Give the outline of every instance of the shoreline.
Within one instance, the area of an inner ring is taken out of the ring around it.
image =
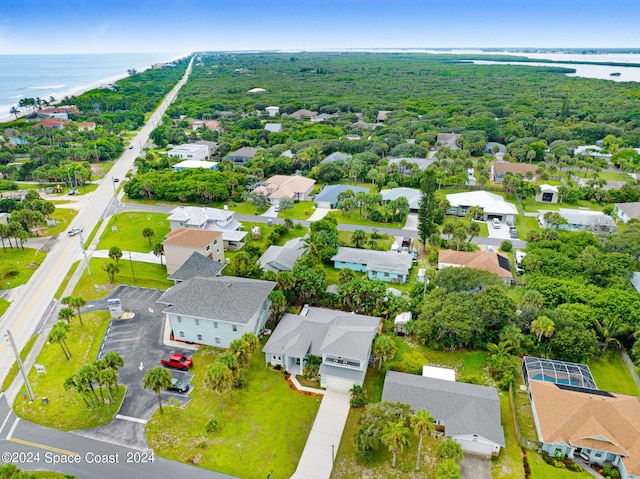
[[[61,96],[49,106],[57,105],[63,98],[68,97],[79,96],[89,91],[106,84],[115,83],[129,76],[127,72],[123,72],[122,74],[115,75],[101,79],[95,82],[70,88],[69,90],[57,94]],[[13,115],[9,114],[0,117],[0,124],[10,123],[28,114],[26,111],[19,114],[17,118]],[[186,53],[171,58],[162,63],[169,63],[189,56],[193,53]],[[137,72],[140,73],[150,69],[152,65],[146,65],[136,69]],[[42,96],[46,98],[52,95],[46,93]],[[4,114],[6,112],[0,111],[0,115]]]

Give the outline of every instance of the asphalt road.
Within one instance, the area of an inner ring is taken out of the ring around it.
[[[54,295],[81,249],[82,237],[78,235],[72,237],[62,234],[47,244],[49,251],[46,258],[27,284],[24,293],[18,296],[0,320],[0,332],[11,331],[18,348],[21,349],[32,335],[42,320],[54,305]],[[111,170],[109,178],[101,183],[95,191],[87,198],[86,203],[69,227],[84,227],[85,234],[89,233],[106,213],[114,197],[115,189],[111,178],[116,177],[123,177],[132,166],[135,159],[141,152],[141,147],[162,117],[168,106],[173,100],[191,72],[192,59],[184,76],[167,96],[152,115],[149,120],[132,141],[133,149],[127,148]],[[6,340],[0,344],[0,381],[5,377],[15,358]]]

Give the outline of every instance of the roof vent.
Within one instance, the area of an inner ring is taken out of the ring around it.
[[[232,283],[227,283],[227,287],[231,287],[232,285]]]

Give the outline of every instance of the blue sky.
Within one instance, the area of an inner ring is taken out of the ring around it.
[[[186,52],[212,50],[300,50],[354,48],[566,47],[589,48],[640,47],[640,0],[286,0],[3,0],[0,12],[0,54],[159,52]]]

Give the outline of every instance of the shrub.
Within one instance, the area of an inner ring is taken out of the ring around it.
[[[504,252],[509,252],[513,249],[513,245],[511,241],[509,240],[503,240],[500,246],[500,250]]]
[[[207,423],[205,427],[206,431],[209,433],[216,431],[219,425],[219,421],[216,417],[212,417]]]
[[[565,465],[568,470],[575,472],[580,472],[583,470],[581,466],[580,465],[576,463],[571,461],[572,462],[566,462]]]
[[[240,389],[245,387],[247,383],[246,379],[244,377],[238,376],[233,381],[232,387],[235,389]]]
[[[354,385],[350,392],[351,394],[350,404],[352,408],[359,408],[365,406],[368,402],[367,391],[360,386]]]

